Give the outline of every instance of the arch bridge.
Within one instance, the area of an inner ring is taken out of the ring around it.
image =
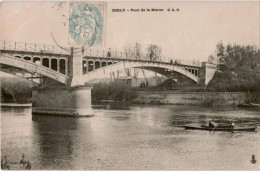
[[[96,79],[96,77],[103,78],[104,78],[109,74],[114,77],[114,74],[118,74],[118,71],[126,69],[134,68],[138,68],[147,70],[155,72],[163,75],[169,78],[174,78],[176,73],[181,74],[189,78],[197,83],[199,83],[200,77],[199,79],[200,67],[197,62],[188,62],[191,64],[186,65],[178,63],[182,61],[174,62],[155,61],[134,59],[130,59],[126,60],[127,59],[107,58],[94,57],[84,56],[82,62],[82,66],[83,70],[82,73],[82,77],[83,81],[87,82],[91,80]]]
[[[18,42],[0,41],[0,71],[6,72],[39,83],[41,87],[33,89],[32,96],[33,113],[59,115],[85,115],[90,113],[89,109],[91,105],[91,87],[87,87],[85,83],[93,79],[102,78],[107,74],[113,75],[120,70],[135,68],[139,68],[148,70],[159,73],[169,78],[174,78],[175,73],[181,74],[200,84],[207,84],[212,78],[216,70],[216,66],[203,62],[202,64],[197,61],[174,60],[169,58],[160,58],[155,61],[154,58],[143,57],[137,59],[132,56],[122,52],[118,52],[88,49],[84,51],[84,47],[80,48],[74,48],[68,49],[60,47],[48,45]]]
[[[2,71],[16,75],[34,81],[38,78],[40,79],[46,77],[65,85],[70,86],[75,86],[82,85],[91,80],[104,77],[108,74],[113,75],[117,73],[121,70],[132,68],[140,68],[159,73],[169,78],[173,78],[176,73],[184,75],[197,83],[200,83],[202,73],[201,69],[202,65],[199,61],[191,61],[178,59],[162,58],[158,60],[151,60],[147,57],[144,57],[137,59],[123,52],[118,52],[88,49],[86,50],[79,48],[68,50],[57,46],[38,44],[18,42],[12,42],[0,41],[0,66]]]

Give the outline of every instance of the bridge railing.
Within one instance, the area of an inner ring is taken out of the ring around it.
[[[87,49],[78,47],[79,48],[75,48],[75,52],[81,52],[85,56],[92,57],[105,58],[122,59],[129,60],[146,61],[162,63],[168,63],[181,65],[194,66],[200,67],[201,66],[201,62],[197,60],[178,59],[166,57],[152,58],[152,61],[149,55],[141,55],[137,56],[133,54],[125,52],[106,50],[107,51],[103,50]],[[52,45],[40,44],[30,43],[20,42],[4,41],[0,41],[0,49],[3,50],[25,51],[32,52],[50,53],[57,54],[70,54],[70,49]]]
[[[197,60],[177,59],[168,57],[163,57],[163,56],[156,59],[151,60],[149,56],[143,55],[139,56],[138,58],[134,55],[132,53],[132,55],[125,52],[113,51],[96,50],[92,49],[87,49],[83,51],[82,50],[83,55],[88,57],[92,57],[114,59],[118,59],[122,60],[123,59],[127,60],[146,61],[162,63],[168,63],[181,65],[194,66],[200,67],[201,66],[201,62],[198,60]]]
[[[50,53],[61,54],[67,54],[69,53],[62,48],[57,46],[51,45],[42,44],[30,43],[20,42],[4,41],[0,41],[0,49],[3,50],[23,51],[34,52]]]

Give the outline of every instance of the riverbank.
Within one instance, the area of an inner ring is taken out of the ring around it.
[[[244,104],[248,102],[250,96],[245,92],[183,92],[161,91],[155,91],[151,92],[143,91],[138,91],[137,94],[137,98],[132,102],[135,104],[153,104],[174,105],[189,105],[210,106],[236,106],[240,104]]]
[[[19,103],[0,103],[0,107],[31,107],[32,105],[32,103],[21,103],[23,104]]]
[[[240,104],[245,104],[249,102],[247,101],[251,101],[256,97],[250,94],[250,95],[246,92],[187,92],[165,91],[135,91],[135,98],[130,101],[126,101],[120,102],[113,100],[102,100],[99,102],[94,102],[91,104],[102,104],[125,105],[138,104],[153,105],[157,104],[162,105],[180,105],[203,106],[236,106]],[[21,104],[17,103],[0,103],[0,107],[13,107],[17,106],[22,107],[29,107],[33,105],[30,103]],[[257,96],[256,103],[259,103],[259,92],[256,96]]]

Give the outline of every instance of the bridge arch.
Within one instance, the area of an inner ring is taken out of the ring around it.
[[[49,60],[51,60],[50,65],[51,65],[50,68],[55,71],[58,71],[58,59],[54,57],[53,57]]]
[[[88,62],[87,60],[87,66],[88,72],[90,72],[94,70],[94,61],[93,60],[89,60]]]
[[[33,63],[39,64],[40,64],[41,60],[41,58],[39,57],[33,57]],[[39,62],[40,63],[38,63],[38,62]]]
[[[49,68],[49,62],[50,62],[49,58],[45,57],[43,57],[42,60],[42,65],[48,68]]]
[[[185,70],[185,67],[180,66],[166,63],[150,62],[137,62],[139,61],[133,62],[128,61],[120,62],[114,64],[110,61],[108,61],[108,65],[106,66],[87,73],[83,75],[83,79],[81,79],[85,82],[87,82],[94,79],[107,77],[108,74],[111,73],[115,72],[117,70],[121,70],[129,68],[137,68],[144,69],[155,72],[159,73],[169,78],[171,78],[171,72],[176,72],[183,75],[196,82],[197,83],[199,83],[199,78],[197,74],[197,76],[191,72],[191,67],[190,69],[189,67],[190,71]]]
[[[66,75],[66,68],[67,70],[66,64],[67,66],[66,59],[64,58],[59,58],[59,72],[65,75]]]
[[[22,57],[24,58],[23,59],[27,61],[32,61],[32,57],[27,55],[26,55]]]
[[[34,75],[41,75],[50,78],[59,82],[63,84],[66,84],[67,82],[67,76],[63,74],[53,70],[45,66],[40,64],[34,63],[33,61],[30,61],[15,57],[8,54],[0,54],[0,65],[2,66],[11,67],[23,70]],[[46,57],[45,56],[45,60],[49,62],[49,59]],[[0,71],[7,72],[3,70],[2,69],[1,67]],[[43,59],[43,64],[44,62],[44,57]],[[10,74],[15,75],[15,74],[10,73]],[[32,57],[30,57],[31,59],[32,60]]]
[[[14,57],[22,59],[21,58],[23,57],[20,55],[14,55]]]
[[[103,67],[107,66],[107,62],[106,61],[102,61],[101,63],[101,67]]]
[[[95,69],[97,69],[101,67],[101,62],[99,61],[95,61]]]

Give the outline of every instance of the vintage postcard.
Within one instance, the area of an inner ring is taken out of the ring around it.
[[[204,171],[241,170],[251,171],[260,170],[260,32],[260,3],[256,1],[240,2],[156,2],[132,1],[126,2],[114,1],[72,1],[12,2],[2,1],[0,5],[0,29],[1,143],[1,170],[147,170]]]

